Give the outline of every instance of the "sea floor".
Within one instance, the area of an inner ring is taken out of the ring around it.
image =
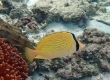
[[[98,29],[98,30],[103,32],[108,33],[110,34],[110,25],[108,24],[106,24],[102,22],[100,22],[94,19],[90,19],[86,20],[83,26],[79,27],[78,24],[71,22],[61,22],[63,21],[57,22],[53,22],[49,23],[46,27],[38,31],[40,32],[36,33],[30,33],[26,34],[26,35],[30,41],[35,42],[35,43],[39,42],[39,40],[47,34],[54,32],[65,31],[67,31],[75,34],[76,37],[80,36],[83,32],[84,30],[88,28],[92,29],[94,28]],[[56,79],[50,79],[53,80],[64,80],[58,77],[53,73],[56,73],[52,71],[48,72],[41,72],[35,71],[31,76],[26,79],[27,80],[46,80],[43,78],[47,75],[50,75],[48,76],[52,77]],[[110,73],[106,72],[102,73],[98,74],[100,75],[90,77],[86,77],[78,79],[76,80],[110,80]],[[28,0],[27,4],[27,8],[31,11],[31,7],[36,3],[36,5],[38,0]],[[7,19],[8,16],[4,14],[0,14],[0,18],[4,19],[3,20],[9,23],[13,22],[12,21],[11,19],[8,19],[8,22]],[[109,9],[107,10],[110,10],[110,6],[109,6],[105,8]],[[37,37],[36,39],[34,38]],[[109,17],[108,19],[110,19]],[[40,74],[42,75],[39,75]]]

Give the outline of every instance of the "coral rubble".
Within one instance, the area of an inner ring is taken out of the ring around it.
[[[2,4],[0,7],[0,13],[5,13],[9,14],[11,10],[14,6],[12,5],[11,0],[2,0],[0,1]]]
[[[30,16],[32,13],[28,11],[30,10],[26,9],[26,5],[23,5],[23,4],[19,7],[11,10],[10,14],[10,18],[14,19],[18,18],[19,19],[25,16]]]
[[[6,39],[2,38],[0,38],[0,80],[25,80],[28,76],[28,66],[26,62],[20,55],[17,50],[18,49],[6,43]]]
[[[97,9],[96,14],[98,14],[94,16],[93,19],[104,23],[110,25],[110,18],[109,20],[110,16],[110,0],[101,0],[103,1],[99,1],[97,4]]]

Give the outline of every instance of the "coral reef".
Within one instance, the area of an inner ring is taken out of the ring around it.
[[[31,16],[32,13],[27,9],[25,4],[20,4],[22,5],[18,7],[11,10],[10,15],[10,17],[13,19],[17,19],[15,18],[19,19],[25,16]]]
[[[52,0],[54,1],[47,0],[45,1],[39,0],[36,5],[32,8],[32,12],[33,12],[35,17],[38,22],[45,22],[45,20],[48,24],[48,22],[57,21],[63,20],[64,21],[71,21],[76,22],[81,20],[85,20],[87,19],[89,15],[91,15],[95,14],[96,11],[95,6],[94,6],[91,4],[86,0],[85,1],[81,0],[82,1],[77,0],[73,1],[74,0],[66,0],[68,1],[60,0],[61,1],[57,0]]]
[[[16,24],[14,25],[16,26],[23,31],[21,32],[26,34],[27,33],[33,32],[31,33],[36,32],[38,32],[39,28],[37,22],[33,20],[35,19],[32,17],[27,16],[29,17],[24,17],[20,18]]]
[[[6,8],[0,7],[0,13],[6,13],[8,9]]]
[[[101,22],[105,23],[106,24],[110,25],[110,19],[109,21],[110,15],[110,10],[108,10],[105,8],[104,7],[105,11],[103,10],[105,12],[98,12],[97,10],[97,13],[98,15],[94,17],[93,18],[93,19],[98,21]]]
[[[109,21],[110,15],[110,0],[101,0],[103,1],[99,1],[97,4],[97,8],[96,6],[97,9],[96,14],[98,14],[93,17],[91,18],[100,22],[102,22],[106,24],[110,25],[110,19]]]
[[[11,2],[10,0],[2,0],[0,1],[2,4],[0,8],[0,13],[5,13],[9,14],[12,8],[14,8],[14,7]]]
[[[8,23],[13,25],[21,18],[28,15],[33,14],[30,12],[29,11],[27,8],[26,4],[24,4],[27,2],[23,1],[26,2],[24,3],[19,3],[13,0],[1,0],[0,3],[0,18],[2,18],[5,22],[9,22]]]
[[[26,62],[20,55],[20,52],[19,54],[17,48],[14,47],[6,43],[6,39],[2,38],[0,38],[0,80],[25,80],[28,76],[28,66]]]
[[[109,6],[110,2],[110,0],[100,0],[102,1],[98,1],[98,6]]]
[[[78,79],[84,77],[90,76],[97,75],[101,72],[107,72],[105,71],[109,72],[110,70],[110,63],[109,65],[110,59],[110,36],[106,34],[103,32],[101,32],[96,29],[85,29],[84,32],[79,38],[85,45],[86,46],[82,49],[81,49],[73,54],[62,58],[58,58],[51,60],[47,61],[49,60],[39,60],[39,72],[46,72],[44,71],[49,72],[54,71],[55,76],[51,78],[54,78],[55,79],[56,74],[59,79],[59,77],[63,80],[69,80]],[[46,75],[47,78],[50,78],[50,75]]]
[[[41,39],[42,36],[47,35],[56,31],[53,28],[50,32],[46,30],[45,26],[46,26],[51,22],[55,21],[57,22],[61,21],[68,22],[77,22],[79,27],[85,26],[85,23],[88,18],[92,15],[97,14],[96,16],[92,18],[98,21],[100,21],[107,24],[110,24],[109,18],[109,14],[110,12],[106,6],[110,5],[110,0],[38,0],[38,1],[29,11],[27,8],[26,1],[32,1],[30,0],[1,0],[0,3],[0,13],[5,13],[8,15],[6,16],[7,21],[5,22],[0,19],[0,37],[6,38],[8,40],[7,43],[9,43],[16,47],[20,52],[24,53],[24,47],[28,47],[34,49],[34,48],[36,44],[32,42],[34,42]],[[86,29],[83,34],[79,37],[84,44],[86,44],[85,48],[84,48],[73,54],[62,58],[59,58],[51,60],[38,60],[40,61],[35,60],[32,64],[27,62],[29,69],[29,75],[37,69],[35,68],[39,69],[38,74],[39,75],[43,77],[48,80],[54,79],[56,75],[57,76],[57,80],[69,80],[78,79],[83,77],[96,75],[100,73],[101,72],[110,71],[110,64],[109,66],[110,58],[110,47],[109,49],[110,44],[110,40],[109,35],[106,35],[106,34],[95,29]],[[50,76],[48,73],[44,77],[42,73],[46,72],[49,73],[53,72],[55,76]],[[7,23],[5,23],[12,20],[12,26]],[[30,41],[23,35],[25,34],[26,36],[29,35],[28,37]],[[24,60],[25,58],[24,54],[21,54]],[[43,33],[43,30],[48,33]],[[7,19],[9,17],[7,17],[8,16],[12,19]],[[10,71],[11,75],[12,74],[14,73]],[[70,27],[66,25],[68,28]],[[39,34],[35,34],[38,33],[39,31]],[[8,64],[4,64],[7,65],[8,67]],[[9,69],[12,70],[12,68]],[[35,41],[32,40],[34,39]]]
[[[11,0],[17,2],[25,3],[29,0]]]
[[[14,9],[20,8],[21,7],[25,7],[26,9],[26,1],[28,0],[20,0],[22,1],[16,0],[1,0],[0,3],[1,3],[0,8],[0,13],[3,13],[10,14],[10,11]],[[19,2],[19,3],[18,4],[18,2]],[[22,2],[22,3],[21,4],[21,2]]]

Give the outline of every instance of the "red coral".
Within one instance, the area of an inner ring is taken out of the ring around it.
[[[0,38],[0,80],[25,80],[27,78],[28,74],[28,68],[27,64],[23,58],[19,55],[17,53],[18,51],[16,50],[18,49],[6,43],[6,39],[2,38]]]

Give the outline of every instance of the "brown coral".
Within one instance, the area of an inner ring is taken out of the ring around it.
[[[12,46],[7,43],[6,44],[6,39],[2,38],[0,38],[0,80],[25,80],[27,78],[28,74],[28,69],[27,64],[23,58],[19,55],[16,53],[18,53],[17,48],[16,48]]]

